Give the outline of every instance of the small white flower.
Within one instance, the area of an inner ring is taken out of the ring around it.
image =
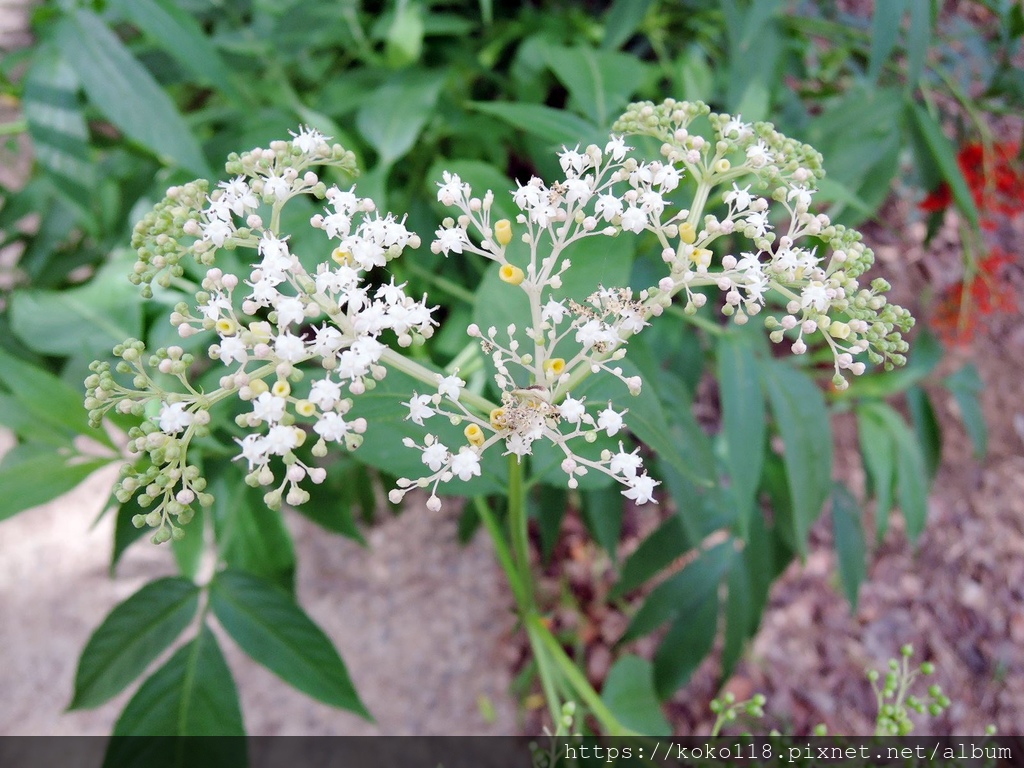
[[[294,323],[299,323],[303,321],[305,317],[305,308],[302,301],[296,297],[283,297],[277,301],[275,308],[278,316],[278,326],[285,327]]]
[[[402,403],[409,408],[409,414],[408,418],[414,423],[420,426],[423,426],[423,420],[432,416],[434,412],[431,406],[431,397],[428,395],[414,395],[408,403]]]
[[[202,225],[203,239],[211,242],[218,248],[223,246],[227,239],[233,235],[235,230],[234,226],[229,222],[216,218],[214,218],[204,225]]]
[[[550,321],[555,325],[561,323],[568,311],[568,310],[562,302],[553,299],[549,299],[542,309],[542,319],[546,321]]]
[[[311,386],[308,399],[323,410],[330,410],[341,398],[341,389],[340,384],[329,379],[325,378],[314,382]]]
[[[297,446],[298,440],[295,427],[282,425],[278,424],[270,428],[265,438],[264,446],[268,454],[275,455],[283,455],[287,453]]]
[[[621,441],[619,444],[619,452],[613,455],[609,463],[609,468],[612,473],[628,478],[632,478],[636,477],[637,471],[642,465],[642,460],[638,454],[639,449],[636,449],[632,452],[624,452]]]
[[[441,396],[457,402],[461,392],[465,385],[465,381],[460,378],[455,374],[447,376],[439,377],[438,392]]]
[[[725,194],[724,199],[726,203],[730,203],[735,205],[737,211],[742,212],[749,208],[753,198],[749,191],[750,185],[741,190],[734,181],[733,189]]]
[[[623,491],[623,495],[635,501],[638,505],[647,503],[654,500],[654,488],[661,483],[656,481],[645,473],[631,479],[628,490]]]
[[[465,231],[461,227],[443,228],[437,230],[435,234],[436,238],[432,246],[432,251],[442,253],[447,256],[451,253],[461,254],[463,251],[463,247],[469,243],[468,237]]]
[[[612,158],[615,162],[621,162],[627,151],[627,147],[622,136],[612,136],[605,147],[605,153],[610,154]]]
[[[179,402],[171,404],[163,403],[158,417],[158,421],[160,428],[164,433],[173,435],[185,429],[193,422],[194,414],[190,413],[185,410],[186,404]]]
[[[257,421],[275,423],[281,420],[285,412],[287,402],[284,398],[276,396],[269,392],[262,392],[253,402],[253,415]]]
[[[607,435],[611,437],[618,433],[622,428],[624,423],[621,414],[614,411],[609,403],[608,407],[599,413],[597,424],[598,428],[606,431]]]
[[[828,309],[831,299],[827,288],[819,281],[813,281],[802,289],[800,302],[801,308],[808,309],[813,309],[818,312],[824,312]]]
[[[293,363],[302,361],[306,354],[306,349],[302,338],[286,332],[279,335],[275,341],[275,352],[282,360]]]
[[[611,194],[602,194],[598,198],[593,209],[596,215],[609,222],[616,216],[622,213],[623,207],[622,200]]]
[[[463,202],[465,196],[468,190],[469,185],[462,182],[460,177],[445,170],[443,174],[444,183],[438,185],[439,189],[437,197],[438,201],[447,206],[451,206]]]
[[[472,477],[481,475],[480,457],[473,449],[468,446],[463,446],[458,454],[451,457],[451,469],[454,475],[458,476],[462,481],[469,481]]]
[[[248,358],[246,345],[238,336],[223,338],[220,343],[220,359],[225,365],[229,365],[233,362],[242,363],[244,364]]]
[[[647,216],[641,209],[634,206],[630,206],[622,213],[620,223],[623,229],[637,234],[641,233],[647,225]]]
[[[267,451],[266,442],[264,436],[255,433],[247,435],[242,440],[234,439],[241,447],[241,457],[247,461],[250,473],[256,466],[261,466],[267,463]]]
[[[559,414],[566,422],[578,424],[585,414],[585,408],[583,402],[567,396],[558,407]]]
[[[421,456],[422,462],[433,472],[437,472],[447,463],[449,455],[449,450],[443,443],[436,441],[424,449]]]
[[[332,411],[322,415],[312,429],[325,440],[339,442],[343,440],[350,430],[349,426],[339,414]]]

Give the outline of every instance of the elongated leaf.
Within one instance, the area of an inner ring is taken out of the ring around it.
[[[831,424],[823,395],[812,379],[785,363],[767,360],[762,367],[762,374],[777,429],[783,439],[786,476],[792,500],[794,543],[801,552],[806,553],[807,539],[811,526],[817,518],[831,488],[832,444]]]
[[[750,573],[743,559],[738,559],[730,570],[728,581],[728,591],[725,612],[725,626],[721,665],[720,681],[724,682],[731,676],[736,664],[742,656],[747,641],[754,631],[756,624],[752,627],[751,617],[754,603],[751,584]]]
[[[859,589],[866,576],[866,559],[867,553],[859,506],[851,492],[841,483],[834,484],[831,500],[831,510],[835,547],[838,557],[840,579],[847,597],[853,610],[857,608]]]
[[[201,81],[235,97],[241,95],[233,85],[230,72],[216,48],[195,18],[172,0],[112,0],[111,6],[146,34],[151,41],[169,54],[186,69]]]
[[[941,428],[930,397],[925,389],[919,386],[915,386],[906,391],[908,408],[910,412],[913,429],[921,447],[929,478],[934,480],[941,462],[942,440]]]
[[[931,154],[943,178],[949,186],[958,209],[976,229],[980,225],[979,213],[969,187],[957,160],[956,151],[952,143],[943,132],[941,126],[923,106],[913,101],[908,101],[907,107],[915,127]]]
[[[685,684],[712,648],[717,631],[718,607],[719,600],[716,590],[703,595],[699,601],[677,617],[663,639],[654,657],[655,684],[659,698],[666,701],[680,687]]]
[[[46,171],[56,191],[65,197],[81,211],[87,213],[93,209],[95,177],[94,167],[90,160],[88,144],[88,130],[78,97],[79,82],[75,73],[53,45],[45,45],[38,49],[26,74],[23,107],[36,159]]]
[[[624,500],[621,494],[613,491],[589,491],[583,495],[583,513],[584,521],[591,534],[597,542],[611,557],[614,562],[617,558],[616,552],[622,525]]]
[[[571,113],[538,104],[486,102],[471,102],[469,106],[477,111],[490,115],[539,138],[554,147],[584,145],[601,137],[601,131],[594,125]]]
[[[170,645],[192,620],[198,608],[199,588],[190,580],[183,578],[163,578],[148,584],[113,609],[91,636],[81,655],[76,675],[74,697],[68,709],[76,709],[96,707],[118,694]]]
[[[295,553],[292,538],[282,521],[280,512],[269,509],[262,498],[262,489],[253,489],[240,482],[231,483],[218,481],[213,492],[215,496],[215,513],[218,524],[218,537],[222,556],[229,567],[246,571],[273,581],[279,586],[294,592]]]
[[[979,397],[984,387],[977,368],[974,364],[968,364],[945,378],[944,384],[954,396],[959,407],[961,417],[973,444],[975,458],[982,459],[987,451],[987,428]]]
[[[858,433],[862,457],[876,500],[875,524],[877,541],[882,541],[888,529],[888,521],[893,499],[893,492],[896,474],[895,449],[892,438],[883,420],[869,407],[857,408]]]
[[[0,380],[10,391],[12,396],[24,410],[42,423],[62,434],[72,437],[78,434],[87,434],[113,447],[107,435],[99,430],[92,430],[82,403],[84,395],[74,391],[55,376],[0,349]]]
[[[610,594],[610,599],[616,599],[636,588],[661,571],[685,553],[691,546],[681,518],[677,515],[669,518],[643,541],[626,561],[622,569],[620,578]]]
[[[718,337],[718,377],[730,474],[738,507],[739,534],[746,538],[750,516],[756,513],[755,501],[764,459],[766,430],[766,410],[758,372],[758,364],[749,334],[733,331]]]
[[[78,461],[72,463],[66,457],[53,453],[45,453],[0,469],[0,522],[18,513],[52,500],[73,489],[96,470],[108,464],[110,460],[104,459],[81,460],[81,457],[72,457]]]
[[[931,41],[934,20],[932,14],[933,0],[909,0],[910,6],[910,23],[907,36],[907,80],[909,88],[915,88],[921,76]]]
[[[561,530],[561,526],[568,508],[568,494],[566,488],[541,484],[537,488],[529,500],[532,504],[534,510],[533,515],[537,520],[540,534],[542,554],[545,562],[549,562]]]
[[[132,522],[132,518],[137,514],[143,514],[148,511],[138,506],[134,497],[117,508],[114,535],[114,539],[109,570],[110,577],[114,577],[118,563],[128,547],[147,534],[148,527],[136,528]]]
[[[654,0],[616,0],[605,17],[604,34],[601,44],[603,50],[614,50],[619,48],[632,37],[642,23]]]
[[[144,739],[136,737],[202,736],[237,737],[245,734],[235,683],[212,632],[204,625],[195,639],[180,648],[167,663],[145,681],[130,701],[116,723],[103,768],[122,768],[126,766],[149,766],[183,768],[194,766],[221,766],[233,768],[247,765],[245,739]]]
[[[346,667],[329,639],[291,597],[266,581],[242,572],[229,570],[218,573],[211,585],[210,598],[211,606],[218,620],[247,654],[291,685],[316,699],[371,719],[351,682]]]
[[[633,655],[624,655],[617,660],[609,672],[601,692],[601,698],[622,725],[636,732],[651,736],[669,736],[672,728],[665,718],[656,694],[654,669],[649,661]]]
[[[174,538],[171,543],[174,556],[181,574],[187,578],[194,579],[199,569],[205,546],[204,508],[197,506],[195,516],[188,524],[183,526],[184,536],[180,539]]]
[[[875,9],[872,17],[868,77],[872,83],[876,82],[883,67],[893,50],[900,33],[900,25],[906,5],[906,0],[886,0],[875,4]]]
[[[62,52],[77,74],[89,99],[113,124],[164,162],[176,164],[205,178],[212,175],[198,143],[168,95],[97,15],[85,8],[77,7],[60,21],[55,33]]]
[[[629,102],[631,97],[642,84],[648,68],[634,56],[608,51],[599,51],[583,46],[568,48],[549,46],[546,51],[547,62],[582,111],[598,126],[609,125]]]
[[[124,279],[135,260],[120,258],[105,265],[90,282],[82,286],[66,290],[24,290],[14,293],[11,304],[11,321],[14,332],[29,348],[46,355],[66,356],[81,352],[98,356],[106,355],[112,347],[128,338],[137,338],[141,333],[142,317],[141,298],[137,289]]]
[[[380,88],[362,104],[357,114],[356,125],[363,136],[377,152],[382,166],[388,167],[410,150],[432,113],[443,81],[436,74],[422,77],[404,79],[387,84]]]
[[[908,536],[913,543],[924,529],[927,515],[928,476],[921,450],[915,435],[900,415],[889,406],[882,403],[869,403],[862,407],[870,410],[880,422],[884,424],[892,439],[896,458],[896,472],[897,496],[906,524]]]
[[[720,544],[702,553],[682,570],[669,578],[651,592],[644,604],[633,617],[621,641],[626,642],[649,633],[667,621],[673,620],[678,616],[688,616],[708,595],[717,591],[718,585],[736,555],[731,540]]]

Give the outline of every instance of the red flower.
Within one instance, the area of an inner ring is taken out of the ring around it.
[[[995,247],[989,256],[979,261],[976,272],[964,281],[956,284],[946,291],[934,310],[931,325],[947,343],[963,345],[970,342],[979,330],[986,328],[992,316],[998,314],[1010,314],[1018,311],[1018,302],[1014,289],[1005,278],[1005,267],[1013,263],[1014,256]]]
[[[1014,217],[1024,212],[1024,168],[1018,156],[1020,148],[1019,143],[1003,142],[991,144],[991,151],[986,157],[984,145],[973,142],[962,147],[957,157],[958,163],[982,217],[982,227],[988,229],[995,228],[994,216]],[[926,196],[918,207],[925,212],[934,212],[944,210],[953,202],[949,186],[944,182]]]

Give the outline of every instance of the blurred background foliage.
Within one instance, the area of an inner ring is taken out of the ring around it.
[[[1024,72],[1017,67],[1024,16],[1014,0],[977,2],[977,24],[944,12],[938,0],[888,0],[876,4],[822,0],[639,0],[497,3],[491,0],[299,1],[286,0],[53,0],[34,7],[33,46],[5,55],[0,71],[4,103],[16,107],[0,130],[13,153],[27,132],[34,161],[29,177],[1,190],[0,225],[4,279],[0,310],[0,421],[20,439],[0,465],[0,519],[56,496],[114,457],[112,440],[105,455],[83,454],[74,436],[87,432],[79,394],[89,363],[129,336],[153,348],[179,342],[164,318],[193,289],[185,279],[144,302],[125,278],[134,258],[127,250],[132,226],[174,183],[222,175],[218,165],[228,153],[279,139],[302,123],[317,128],[357,153],[360,193],[409,218],[410,228],[430,234],[446,214],[436,202],[435,183],[447,168],[479,188],[508,189],[534,175],[557,177],[556,148],[599,140],[633,99],[696,98],[750,121],[766,119],[824,153],[828,175],[816,199],[835,220],[852,226],[872,221],[896,187],[915,204],[931,193],[945,196],[923,209],[933,232],[948,206],[956,207],[972,264],[983,256],[981,196],[957,146],[973,140],[990,147],[989,119],[1024,108]],[[677,509],[621,568],[614,599],[633,593],[693,549],[695,558],[649,593],[631,622],[625,641],[669,624],[643,692],[664,700],[683,684],[724,627],[723,680],[757,627],[771,581],[805,548],[808,531],[829,498],[843,586],[854,604],[872,540],[886,535],[890,507],[900,506],[912,539],[925,527],[927,488],[938,465],[942,437],[924,382],[942,358],[941,345],[927,333],[919,334],[906,370],[867,374],[842,395],[823,388],[829,372],[789,359],[775,361],[761,335],[717,326],[711,313],[690,325],[680,316],[657,325],[629,357],[654,386],[636,435],[659,455],[658,471]],[[208,472],[232,501],[212,511],[220,562],[290,589],[296,557],[284,525],[243,487],[226,438],[203,446]],[[441,257],[424,248],[394,266],[399,279],[445,300],[448,324],[422,354],[443,366],[464,352],[464,327],[492,302],[484,267],[466,256]],[[369,443],[334,466],[322,496],[300,510],[334,532],[359,538],[358,516],[372,517],[376,473],[400,473]],[[597,488],[571,496],[540,474],[531,488],[538,548],[550,557],[566,509],[577,508],[597,542],[614,557],[623,519],[622,498]],[[858,494],[832,482],[830,413],[855,411],[869,485]],[[979,457],[986,450],[976,371],[968,366],[944,382],[958,399]],[[699,424],[690,411],[695,391],[708,374],[719,379],[718,418]],[[194,577],[204,543],[199,520],[174,550],[185,577]],[[624,260],[642,285],[659,265],[655,243],[644,243]],[[128,523],[137,510],[131,502],[119,506],[113,561],[141,534]],[[707,536],[723,528],[744,545],[701,547]],[[316,211],[299,199],[287,211],[298,223]],[[866,535],[866,501],[873,500],[874,536]],[[477,524],[470,505],[462,528],[468,536]],[[785,440],[781,454],[768,446],[776,433]],[[725,581],[728,597],[719,605],[719,584]]]

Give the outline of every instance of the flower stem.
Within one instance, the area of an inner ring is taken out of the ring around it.
[[[379,360],[385,365],[408,375],[435,388],[438,383],[438,373],[386,346]],[[467,389],[462,391],[460,400],[479,410],[482,414],[487,414],[497,406],[486,398]]]

